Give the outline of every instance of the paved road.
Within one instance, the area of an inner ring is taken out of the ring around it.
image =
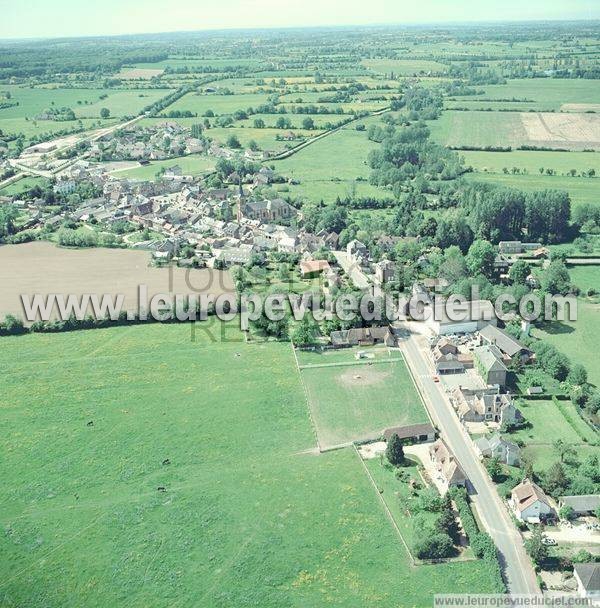
[[[409,365],[420,387],[431,417],[438,426],[444,439],[457,458],[472,484],[474,491],[472,498],[483,524],[497,546],[507,585],[511,594],[540,593],[534,571],[525,550],[520,536],[512,522],[505,506],[484,469],[474,449],[473,443],[460,423],[445,393],[438,383],[434,382],[429,362],[420,345],[423,338],[412,334],[400,343]]]

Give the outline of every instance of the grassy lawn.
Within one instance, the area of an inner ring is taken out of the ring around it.
[[[0,539],[0,603],[4,606],[248,606],[429,606],[433,592],[490,591],[484,566],[479,562],[413,568],[355,455],[350,449],[320,455],[300,453],[314,445],[304,397],[289,344],[244,345],[235,326],[202,326],[191,342],[189,325],[153,325],[1,339],[0,368],[2,374],[0,468],[6,486],[0,501],[0,518],[4,532]]]
[[[594,443],[598,441],[598,436],[581,418],[571,401],[537,400],[521,400],[519,407],[526,420],[531,424],[530,428],[521,429],[511,434],[514,439],[522,439],[527,445],[542,444],[551,444],[559,437],[567,443],[575,445],[586,443]]]
[[[342,361],[336,361],[334,365],[324,365],[320,367],[302,367],[301,373],[306,389],[321,446],[326,447],[361,439],[378,437],[384,428],[392,426],[428,422],[425,410],[404,362],[400,360],[387,361],[381,358],[370,363],[365,360],[362,364],[346,364]]]
[[[585,293],[590,289],[595,289],[596,291],[600,291],[600,266],[590,265],[581,265],[579,266],[570,266],[569,271],[572,282]]]
[[[558,460],[558,455],[553,443],[560,439],[570,445],[574,446],[579,459],[589,454],[597,451],[600,438],[596,432],[584,422],[574,405],[569,401],[557,401],[549,400],[521,400],[519,408],[531,426],[509,434],[508,439],[522,441],[525,445],[523,452],[532,459],[536,471],[543,472],[552,464]]]
[[[37,185],[42,186],[46,185],[49,181],[45,178],[32,176],[27,176],[0,189],[0,195],[7,195],[17,194],[30,189]]]

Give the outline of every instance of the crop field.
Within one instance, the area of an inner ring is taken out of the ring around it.
[[[600,115],[575,113],[498,112],[470,111],[466,112],[449,110],[444,112],[438,120],[430,123],[433,137],[446,146],[507,147],[515,147],[525,145],[541,147],[572,149],[577,150],[600,148]]]
[[[369,69],[379,73],[389,74],[393,73],[397,75],[410,75],[431,72],[442,72],[447,70],[447,66],[436,61],[423,60],[419,59],[364,59],[360,63]]]
[[[173,606],[177,603],[221,607],[236,605],[357,606],[428,605],[433,592],[490,592],[492,584],[481,561],[412,567],[352,449],[325,454],[303,453],[315,443],[289,344],[245,345],[236,327],[216,325],[196,330],[196,341],[191,341],[189,325],[153,325],[3,339],[0,364],[5,381],[0,399],[2,440],[0,467],[7,487],[0,500],[0,518],[5,532],[0,539],[0,604],[5,605],[107,606],[127,602],[128,606]],[[36,374],[35,386],[24,380]]]
[[[539,111],[557,111],[561,109],[572,110],[568,107],[562,108],[563,104],[597,104],[600,97],[600,84],[597,80],[557,79],[548,78],[546,79],[513,79],[502,85],[487,85],[476,88],[484,90],[482,95],[462,97],[457,97],[461,103],[468,101],[507,99],[528,100],[532,101],[531,109]]]
[[[398,354],[358,362],[352,357],[357,350],[349,350],[339,355],[340,360],[329,363],[331,359],[324,355],[322,364],[301,365],[301,376],[307,392],[313,418],[321,447],[328,447],[356,440],[379,437],[383,428],[429,421],[426,412],[403,360]]]
[[[204,155],[195,154],[192,155],[157,161],[153,161],[146,165],[121,170],[117,170],[112,172],[115,177],[143,180],[153,180],[161,169],[167,169],[176,165],[180,166],[184,175],[198,175],[209,172],[214,169],[215,163],[215,157]]]
[[[382,198],[389,194],[385,191],[367,183],[370,172],[367,162],[368,151],[376,148],[377,144],[367,139],[366,133],[357,131],[350,125],[313,143],[295,154],[291,157],[274,163],[276,170],[299,181],[299,186],[289,186],[291,194],[307,200],[333,202],[336,196],[347,196],[350,189],[355,187],[360,197],[368,194]]]

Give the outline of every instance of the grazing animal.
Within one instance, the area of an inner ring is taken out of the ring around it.
[[[93,426],[94,426],[94,422],[92,421],[88,421],[87,424],[88,427]]]
[[[162,486],[158,486],[160,487],[157,487],[157,491],[164,492],[166,492],[166,487]]]
[[[162,460],[162,465],[170,465],[171,463],[170,459],[169,458]]]

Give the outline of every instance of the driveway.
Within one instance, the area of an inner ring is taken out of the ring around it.
[[[400,345],[423,396],[427,408],[432,418],[439,428],[444,439],[457,458],[472,484],[472,499],[482,523],[495,542],[509,591],[513,594],[540,593],[531,562],[525,551],[521,537],[513,524],[505,506],[484,469],[475,451],[473,443],[456,416],[446,394],[434,380],[427,353],[428,344],[425,338],[411,333]]]

